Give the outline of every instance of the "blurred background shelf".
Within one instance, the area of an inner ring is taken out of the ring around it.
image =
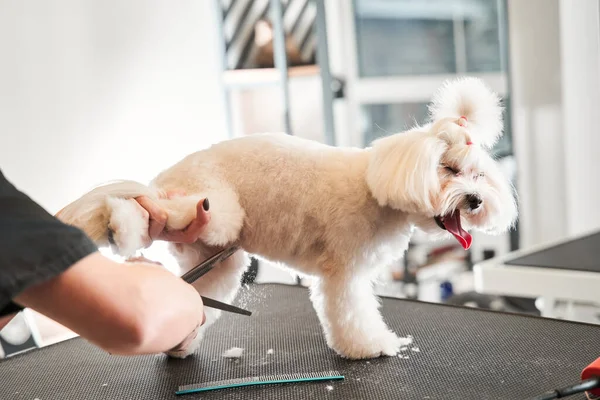
[[[274,68],[254,68],[250,69],[245,69],[227,70],[223,72],[223,82],[226,87],[231,88],[245,89],[252,88],[259,88],[263,86],[274,85],[279,85],[282,83],[281,72]],[[308,65],[306,66],[295,66],[287,69],[287,73],[288,79],[307,77],[320,77],[320,68],[316,65]]]

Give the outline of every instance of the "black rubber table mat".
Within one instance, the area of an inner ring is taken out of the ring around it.
[[[344,361],[327,348],[305,288],[280,285],[255,285],[241,293],[237,303],[254,311],[252,318],[226,314],[208,333],[203,346],[195,355],[183,360],[168,359],[165,355],[130,357],[110,356],[78,338],[20,355],[0,362],[0,399],[54,400],[141,399],[155,400],[170,399],[393,399],[498,399],[518,400],[542,393],[552,388],[577,382],[582,369],[600,355],[600,326],[588,325],[403,300],[383,299],[383,312],[391,327],[400,335],[413,335],[418,352],[408,349],[403,353],[407,358],[389,357],[366,361]],[[179,396],[174,394],[179,385],[200,382],[252,376],[337,370],[346,376],[344,381],[292,384],[238,388]],[[245,348],[242,358],[237,362],[222,358],[223,351],[234,346]],[[585,399],[582,395],[573,399]]]
[[[504,262],[504,264],[534,267],[541,267],[557,269],[564,269],[581,271],[600,272],[600,232],[568,241],[552,247]]]

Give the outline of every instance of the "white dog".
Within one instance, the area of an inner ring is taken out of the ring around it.
[[[190,245],[170,245],[184,272],[231,243],[239,243],[244,251],[235,254],[197,282],[195,286],[201,294],[226,302],[232,302],[240,285],[240,278],[249,263],[245,252],[282,264],[315,278],[311,299],[324,331],[328,345],[343,357],[356,359],[396,355],[402,341],[386,325],[379,311],[379,302],[372,290],[372,282],[381,267],[402,257],[415,227],[436,237],[453,235],[466,250],[471,244],[469,228],[497,234],[511,228],[518,214],[514,190],[487,151],[502,134],[502,111],[499,98],[477,79],[463,78],[444,85],[433,98],[430,123],[376,141],[367,149],[332,147],[283,134],[260,134],[226,141],[190,155],[160,174],[147,186],[134,182],[122,182],[96,188],[62,210],[57,217],[81,228],[100,245],[107,245],[109,231],[114,232],[112,240],[122,255],[131,255],[147,243],[148,222],[127,198],[142,195],[149,196],[168,210],[167,229],[182,229],[194,218],[198,200],[210,198],[211,219],[198,242]],[[195,350],[205,331],[219,316],[219,310],[207,309],[207,322],[193,347],[186,354],[172,354],[183,357]],[[159,193],[182,189],[190,196],[163,200]]]

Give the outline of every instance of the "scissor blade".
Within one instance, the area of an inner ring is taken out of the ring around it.
[[[212,256],[189,271],[181,277],[187,283],[191,284],[208,272],[213,269],[217,263],[226,259],[240,249],[238,246],[233,246],[223,250]],[[207,297],[201,296],[204,306],[238,314],[249,316],[252,314],[251,312]]]
[[[180,277],[185,281],[190,284],[194,282],[212,269],[217,263],[226,259],[236,252],[239,248],[238,246],[234,246],[223,250],[217,253],[195,267]]]
[[[202,296],[201,296],[204,306],[230,312],[248,316],[252,316],[252,312],[243,309],[215,300]]]

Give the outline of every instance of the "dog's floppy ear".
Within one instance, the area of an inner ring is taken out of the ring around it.
[[[434,205],[432,201],[440,188],[438,169],[440,159],[446,148],[446,144],[434,135],[416,130],[379,139],[373,143],[367,170],[367,183],[373,195],[381,206],[387,206],[408,212],[419,212],[433,215]]]
[[[466,120],[465,127],[469,133],[474,143],[488,149],[494,146],[503,133],[502,107],[499,96],[495,93],[479,78],[467,77],[445,82],[434,95],[429,109],[431,121],[435,122],[448,118],[456,120],[462,117]]]

